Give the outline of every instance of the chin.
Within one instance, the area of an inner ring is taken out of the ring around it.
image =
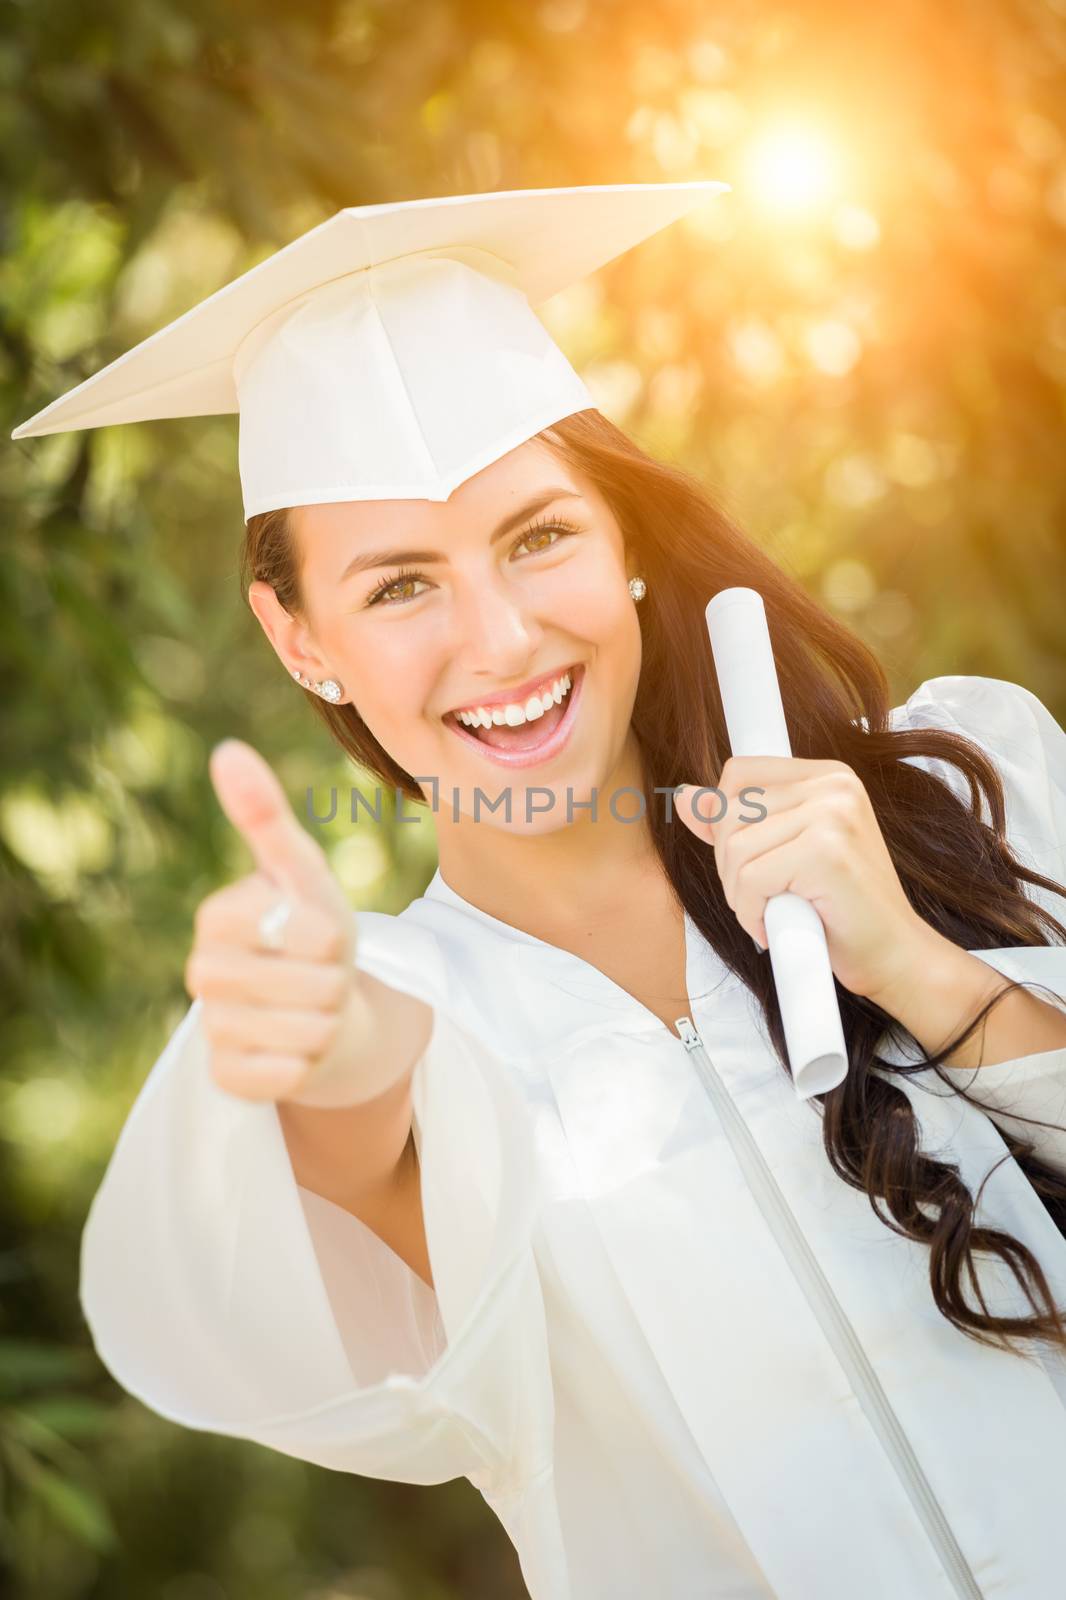
[[[485,800],[479,802],[479,825],[487,824],[505,832],[527,836],[543,836],[593,820],[590,808],[593,792],[596,796],[596,821],[609,820],[609,774],[613,769],[612,762],[597,763],[595,772],[589,773],[587,761],[571,769],[548,777],[533,768],[488,773],[455,785],[461,797],[464,816],[474,819],[474,789],[480,789],[490,802],[509,788],[511,792],[511,821],[502,808],[491,813]],[[623,795],[617,805],[620,817],[637,811],[636,796]],[[452,791],[442,783],[442,797]],[[531,812],[527,818],[527,790]],[[553,804],[548,804],[548,794],[554,797]]]

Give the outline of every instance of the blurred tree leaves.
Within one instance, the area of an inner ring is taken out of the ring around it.
[[[926,675],[971,671],[1025,682],[1065,721],[1063,424],[1066,419],[1066,7],[1058,0],[854,8],[833,0],[726,4],[571,0],[276,0],[272,3],[3,2],[0,8],[0,389],[9,429],[247,267],[343,206],[499,187],[725,177],[735,192],[553,300],[543,315],[607,412],[651,448],[695,467],[756,536],[879,651],[900,700]],[[205,776],[209,747],[228,733],[250,738],[275,764],[294,802],[352,780],[269,651],[238,594],[237,555],[242,524],[232,417],[161,422],[11,443],[0,457],[8,558],[0,565],[0,659],[7,688],[0,798],[0,1028],[0,1339],[0,1577],[17,1596],[239,1600],[505,1596],[524,1592],[507,1539],[467,1484],[424,1492],[316,1471],[258,1449],[174,1429],[119,1392],[95,1363],[76,1297],[77,1242],[88,1204],[133,1096],[187,1003],[180,979],[196,902],[246,867]],[[358,903],[395,910],[421,889],[433,865],[429,828],[377,829],[372,845],[338,822],[321,835]]]
[[[83,1382],[91,1376],[93,1361],[88,1351],[26,1341],[0,1340],[0,1465],[4,1486],[2,1526],[12,1563],[25,1581],[40,1577],[45,1556],[44,1540],[57,1531],[103,1557],[116,1549],[117,1537],[107,1506],[94,1479],[93,1463],[79,1445],[90,1445],[105,1434],[111,1422],[111,1408],[86,1395],[59,1387],[75,1379]]]

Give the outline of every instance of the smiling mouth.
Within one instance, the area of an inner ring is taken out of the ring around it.
[[[584,670],[584,662],[566,668],[555,677],[570,676],[570,685],[560,701],[539,716],[525,721],[515,726],[494,722],[490,727],[466,725],[460,722],[455,712],[448,712],[443,720],[459,735],[501,755],[531,753],[556,742],[553,737],[572,717],[572,710]]]

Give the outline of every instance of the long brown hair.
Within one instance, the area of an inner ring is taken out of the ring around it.
[[[873,652],[743,534],[688,472],[650,457],[597,410],[572,414],[537,436],[595,486],[611,508],[649,589],[640,609],[644,662],[631,721],[643,761],[649,823],[661,861],[678,897],[713,948],[756,996],[784,1071],[789,1071],[781,1017],[769,962],[757,952],[725,899],[710,851],[685,826],[670,826],[653,800],[655,788],[685,783],[713,786],[730,750],[711,661],[703,610],[712,593],[735,584],[757,589],[765,604],[794,757],[845,761],[862,779],[909,902],[922,918],[963,949],[990,949],[1066,941],[1066,927],[1022,892],[1022,881],[1059,894],[1063,886],[1024,867],[1006,843],[1003,785],[994,765],[973,741],[942,729],[891,730],[889,682]],[[981,1343],[1010,1349],[1010,1338],[1046,1339],[1066,1350],[1066,1322],[1034,1253],[1007,1232],[975,1223],[977,1204],[954,1165],[921,1152],[917,1117],[903,1088],[880,1074],[909,1075],[941,1064],[1017,983],[1008,983],[935,1055],[922,1055],[916,1041],[879,1007],[836,984],[850,1062],[844,1082],[811,1101],[822,1108],[824,1149],[835,1174],[868,1195],[876,1213],[894,1231],[927,1245],[933,1301],[949,1322]],[[285,510],[256,515],[248,522],[242,567],[244,593],[253,579],[267,581],[290,614],[301,610],[297,551]],[[334,706],[309,692],[312,707],[354,762],[414,801],[425,802],[421,789],[373,738],[350,703]],[[1059,1230],[1066,1236],[1066,1180],[1035,1157],[1031,1143],[1004,1131],[1003,1139]],[[975,1255],[991,1252],[1009,1267],[1033,1311],[1031,1317],[991,1315],[979,1285]],[[938,757],[956,765],[969,781],[969,806],[938,777],[900,759],[907,756]],[[903,1066],[884,1061],[874,1048],[886,1033],[921,1058]],[[982,1310],[971,1308],[962,1291],[965,1279],[974,1284]],[[980,793],[989,801],[991,825],[981,820]]]

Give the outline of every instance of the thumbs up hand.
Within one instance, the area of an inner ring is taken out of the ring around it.
[[[214,748],[210,761],[211,779],[222,808],[251,849],[257,868],[244,878],[207,896],[196,910],[194,943],[183,974],[188,993],[202,1001],[202,1025],[210,1044],[212,1076],[220,1087],[242,1098],[329,1107],[357,1103],[380,1091],[360,1069],[370,1056],[375,1017],[375,984],[355,968],[356,916],[317,842],[299,824],[272,769],[250,745],[230,738]],[[264,942],[259,920],[284,898],[292,907],[277,951]]]

